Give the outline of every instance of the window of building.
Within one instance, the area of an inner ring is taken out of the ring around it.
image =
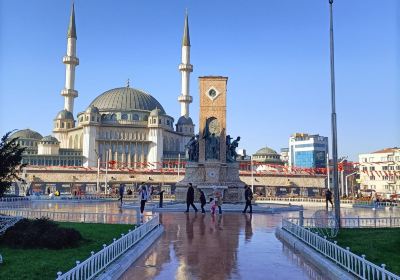
[[[375,176],[370,176],[370,180],[375,180]]]
[[[389,166],[389,170],[394,170],[395,168],[394,167],[396,166]]]
[[[122,120],[127,120],[128,119],[128,115],[126,114],[122,114],[121,117]]]
[[[381,157],[381,162],[385,162],[386,161],[386,157]]]
[[[386,171],[387,169],[388,171],[388,166],[382,166],[382,170]]]
[[[161,124],[161,119],[159,119],[159,124]]]
[[[369,158],[369,162],[373,162],[375,160],[373,159],[375,158],[371,157]]]
[[[374,166],[370,166],[370,171],[374,171],[375,169],[375,167]]]
[[[388,156],[388,161],[394,161],[394,157],[392,156]]]
[[[400,165],[398,165],[397,167],[396,165],[396,170],[400,170]]]

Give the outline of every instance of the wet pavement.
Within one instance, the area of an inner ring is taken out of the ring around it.
[[[159,213],[161,222],[165,228],[165,232],[146,253],[127,270],[121,279],[125,280],[132,279],[248,279],[325,279],[318,270],[278,240],[275,236],[275,228],[280,225],[282,217],[298,217],[298,211],[279,214],[253,214],[229,213],[213,216],[209,213],[204,215],[200,213]],[[93,213],[102,213],[130,215],[136,215],[136,209],[121,209],[118,202],[103,202],[75,203],[38,201],[36,202],[27,202],[23,208],[60,212]],[[400,208],[375,210],[362,208],[341,208],[342,217],[400,217]],[[315,211],[324,209],[320,207],[306,207],[304,211],[304,217],[311,217]],[[117,218],[114,222],[118,222]]]
[[[165,228],[164,234],[120,279],[251,279],[323,279],[318,270],[303,260],[280,242],[275,236],[275,227],[280,224],[281,215],[245,214],[234,214],[228,213],[216,216],[191,213],[160,213],[160,219]]]

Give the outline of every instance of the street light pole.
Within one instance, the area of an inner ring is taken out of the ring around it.
[[[330,63],[331,85],[331,99],[332,111],[331,115],[332,137],[332,150],[333,170],[332,183],[334,192],[335,210],[335,217],[337,221],[339,228],[340,226],[340,204],[338,180],[338,174],[337,151],[337,124],[336,119],[335,96],[335,84],[334,61],[334,47],[333,24],[333,12],[332,8],[333,4],[333,0],[329,0],[330,16]]]
[[[100,189],[99,185],[100,183],[99,184],[100,170],[100,157],[96,149],[94,150],[97,156],[97,172],[96,187],[96,193],[98,193]]]

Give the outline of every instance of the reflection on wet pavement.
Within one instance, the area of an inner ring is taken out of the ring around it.
[[[275,228],[280,225],[282,217],[298,217],[298,212],[288,212],[280,214],[245,214],[226,213],[214,217],[209,214],[160,213],[160,220],[165,227],[165,231],[161,238],[137,261],[125,273],[121,279],[227,279],[324,279],[319,271],[301,257],[285,246],[275,236]],[[37,201],[39,202],[26,202],[22,208],[61,212],[100,213],[136,215],[135,209],[121,209],[118,202],[99,202],[77,203]],[[376,210],[361,208],[341,208],[342,217],[377,217],[400,216],[400,208],[388,209]],[[306,207],[304,211],[304,217],[311,217],[316,210],[324,209],[321,207]]]
[[[161,213],[160,217],[166,231],[163,235],[120,279],[249,279],[323,279],[318,271],[299,257],[292,253],[275,237],[275,227],[279,224],[281,219],[280,215],[244,214],[224,214],[220,216],[205,215],[192,213],[188,214],[180,213]]]

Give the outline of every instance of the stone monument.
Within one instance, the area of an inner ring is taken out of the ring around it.
[[[206,196],[211,196],[216,189],[222,193],[224,202],[240,202],[244,201],[244,184],[239,177],[239,165],[236,161],[236,149],[239,145],[240,137],[234,139],[227,135],[226,118],[227,77],[215,76],[199,77],[200,108],[199,127],[199,134],[191,138],[186,147],[188,152],[185,175],[184,179],[176,184],[175,196],[177,201],[184,201],[186,198],[187,187],[188,183],[192,183],[195,188],[201,189],[205,192]]]

